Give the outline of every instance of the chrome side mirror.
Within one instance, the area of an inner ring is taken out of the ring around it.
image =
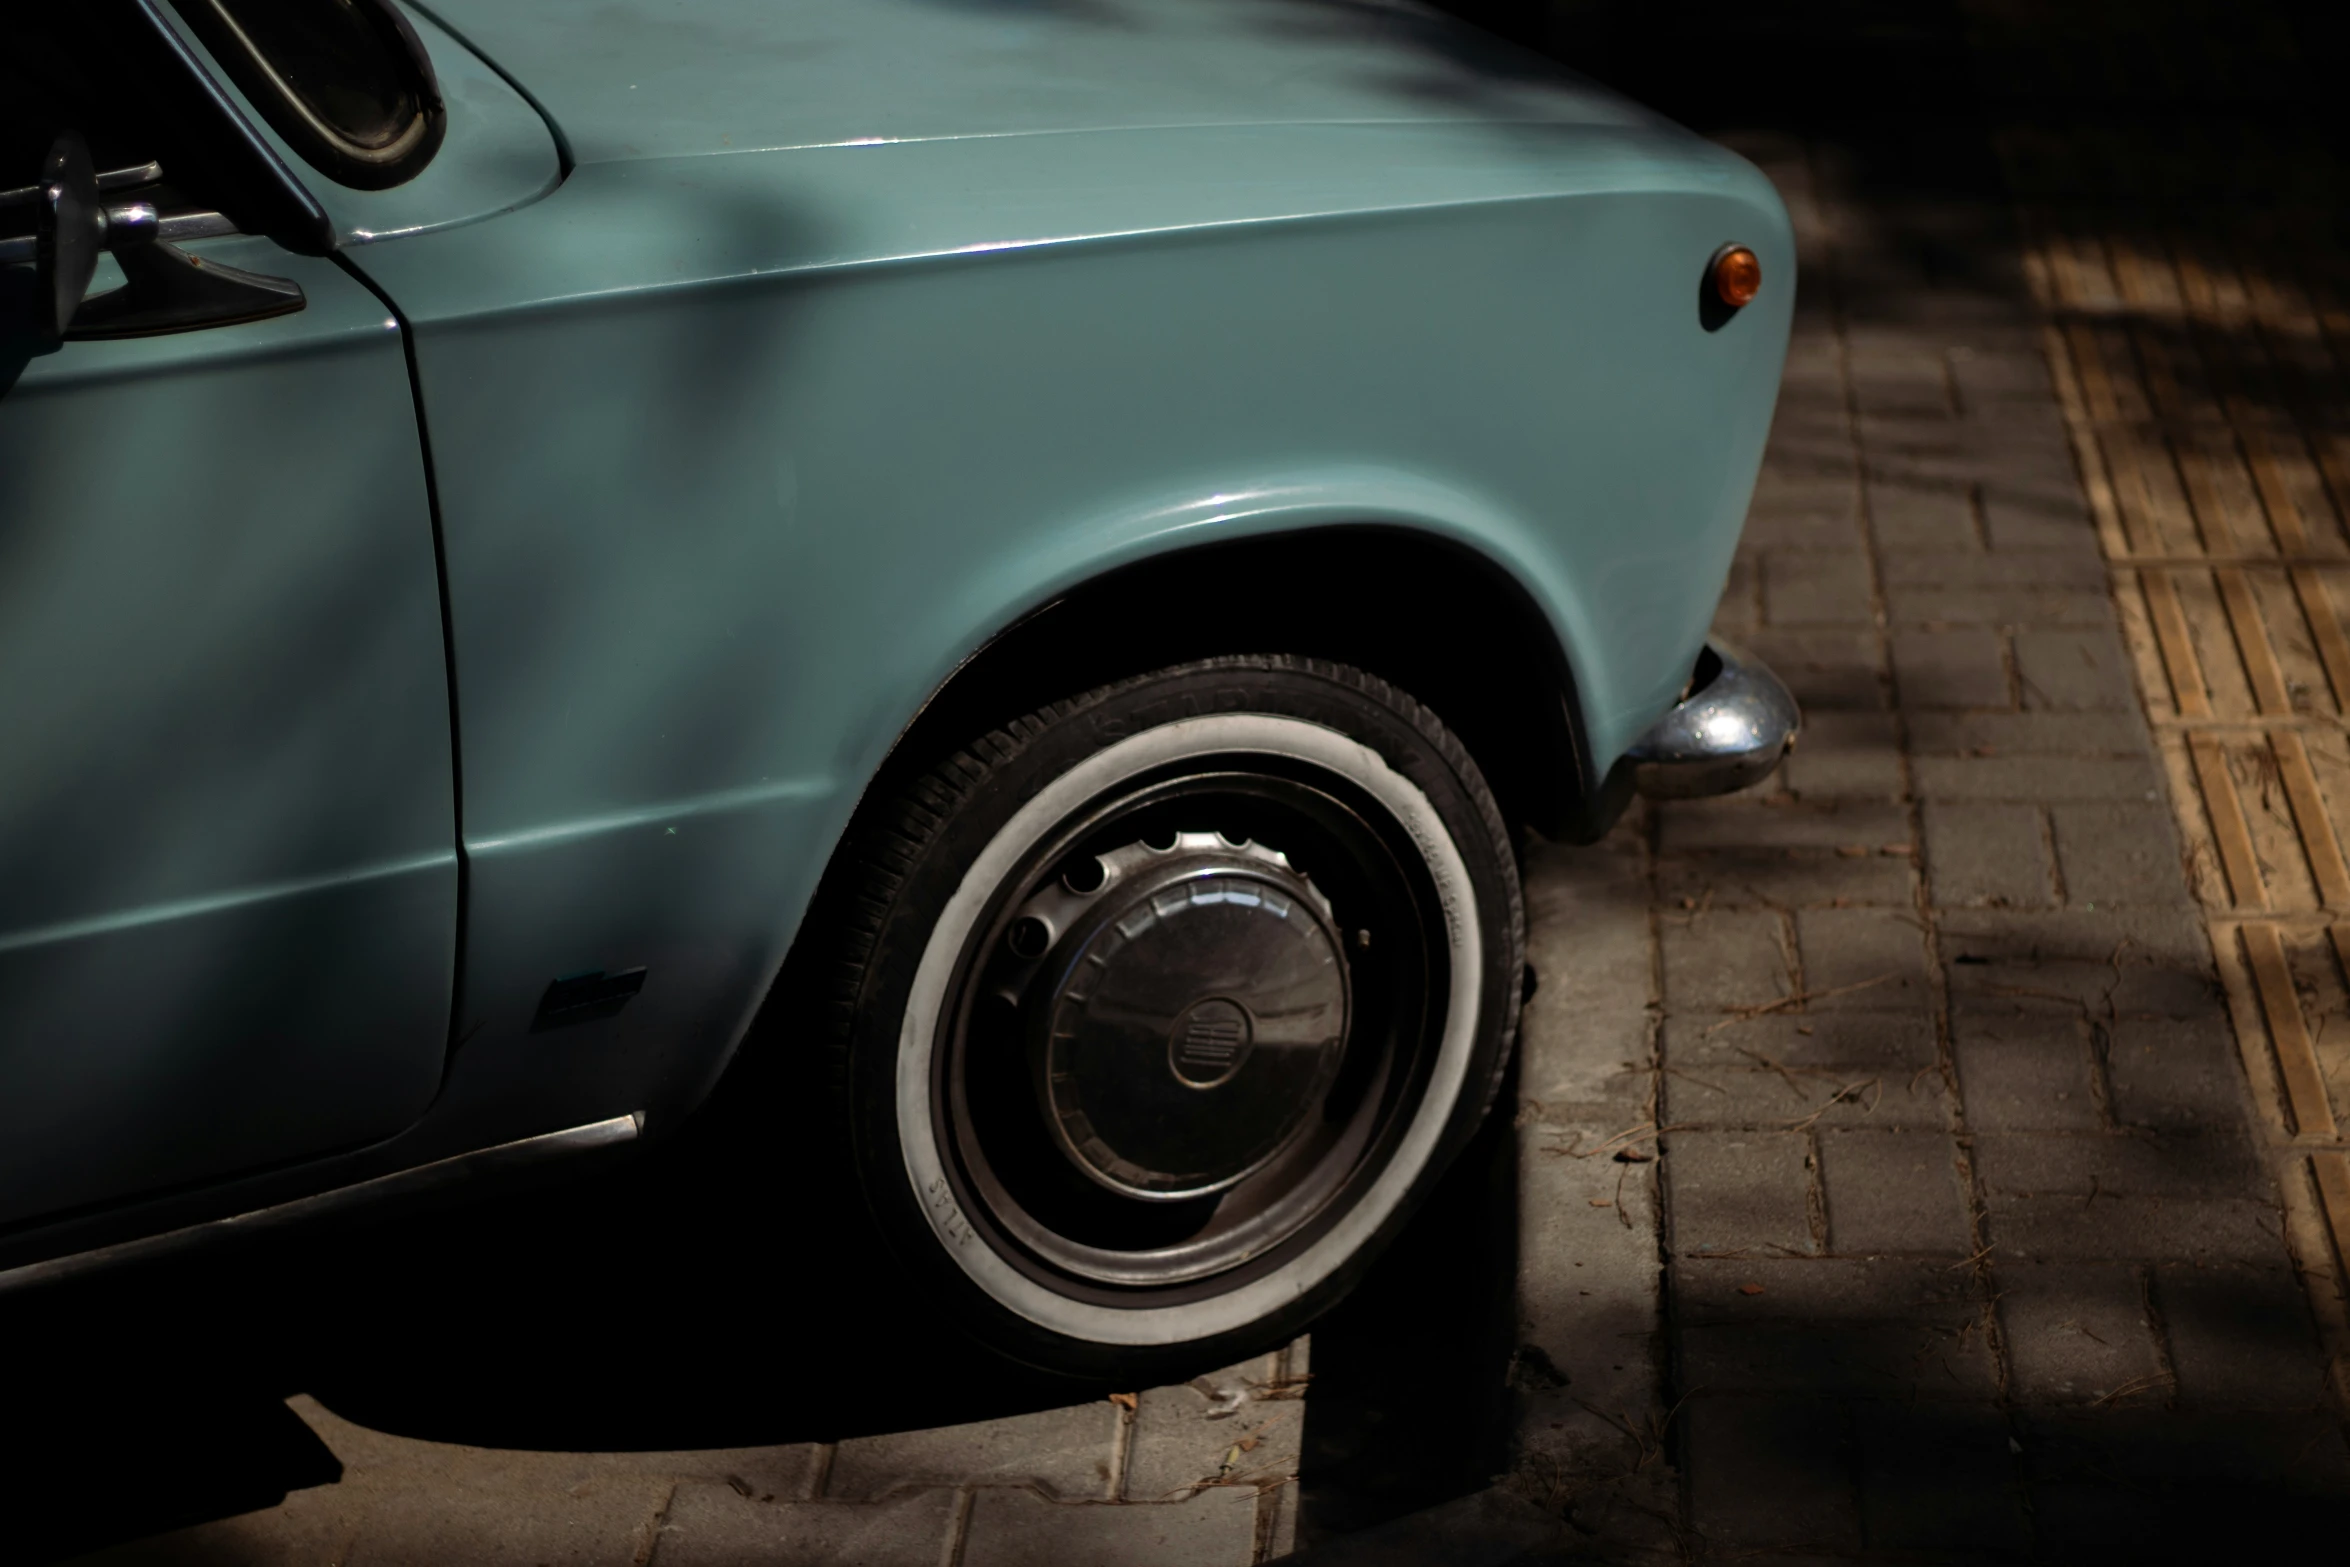
[[[106,201],[107,194],[158,185],[164,172],[157,162],[109,172],[95,172],[83,136],[69,129],[58,137],[43,165],[40,184],[0,193],[0,207],[33,206],[33,234],[0,240],[0,262],[34,262],[36,327],[49,348],[63,341],[156,335],[263,319],[303,309],[307,300],[297,283],[224,265],[180,250],[177,242],[236,234],[235,225],[215,211],[177,212],[164,217],[153,200]],[[124,272],[125,286],[85,299],[101,255],[115,255]]]
[[[35,261],[49,318],[43,323],[53,340],[62,340],[78,311],[103,253],[120,254],[153,242],[160,228],[158,209],[150,202],[133,201],[110,205],[102,200],[105,184],[120,188],[161,176],[155,165],[110,174],[102,185],[81,134],[68,130],[59,136],[43,164],[41,180],[32,193],[35,209]]]

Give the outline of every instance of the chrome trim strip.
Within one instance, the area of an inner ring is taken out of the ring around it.
[[[643,1114],[638,1112],[465,1153],[288,1202],[112,1245],[0,1270],[0,1292],[50,1282],[116,1264],[166,1255],[218,1240],[301,1221],[371,1201],[421,1192],[467,1179],[482,1172],[633,1141],[642,1131]]]
[[[1664,799],[1695,798],[1733,792],[1760,782],[1776,769],[1796,742],[1801,722],[1800,708],[1782,681],[1760,661],[1724,642],[1708,644],[1714,672],[1637,740],[1628,754],[1634,764],[1636,788],[1646,797]]]
[[[217,212],[195,211],[163,216],[157,222],[154,238],[165,243],[179,243],[241,234],[232,221]],[[37,261],[37,242],[35,236],[28,235],[0,237],[0,264],[29,264]],[[1,198],[14,193],[0,193]]]
[[[232,220],[217,212],[194,211],[164,216],[160,221],[157,239],[167,243],[182,243],[209,238],[237,235],[241,233]]]

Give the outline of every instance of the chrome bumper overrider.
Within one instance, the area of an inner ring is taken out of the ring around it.
[[[1694,798],[1737,791],[1767,778],[1793,747],[1800,727],[1800,711],[1788,688],[1764,664],[1726,644],[1715,641],[1702,653],[1691,692],[1637,740],[1629,752],[1639,793],[1654,798]]]

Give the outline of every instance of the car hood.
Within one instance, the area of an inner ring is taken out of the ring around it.
[[[432,0],[431,13],[517,82],[543,108],[579,164],[814,146],[1162,127],[1471,121],[1643,126],[1661,123],[1645,111],[1526,52],[1399,0],[597,0]]]

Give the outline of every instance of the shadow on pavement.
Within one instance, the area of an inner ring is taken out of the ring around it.
[[[681,1144],[473,1205],[300,1234],[0,1301],[0,1333],[11,1347],[7,1440],[16,1452],[0,1470],[0,1511],[15,1521],[8,1560],[44,1563],[278,1503],[289,1491],[337,1482],[342,1466],[283,1401],[302,1392],[358,1425],[422,1441],[557,1452],[667,1451],[823,1442],[1015,1415],[1100,1399],[1108,1389],[1027,1370],[964,1343],[896,1289],[889,1265],[819,1193],[834,1189],[816,1169],[748,1170]],[[1306,1505],[1323,1534],[1364,1526],[1483,1488],[1507,1464],[1499,1368],[1506,1361],[1512,1156],[1506,1122],[1487,1131],[1369,1282],[1318,1329]]]
[[[355,1424],[429,1442],[564,1452],[647,1451],[780,1445],[941,1426],[1085,1402],[1104,1390],[1022,1369],[962,1343],[890,1289],[887,1267],[818,1197],[817,1171],[747,1186],[719,1161],[656,1151],[537,1189],[515,1191],[476,1204],[303,1233],[0,1301],[0,1331],[11,1350],[7,1440],[18,1452],[0,1471],[0,1511],[32,1528],[11,1538],[9,1560],[47,1561],[274,1504],[288,1491],[338,1480],[341,1465],[282,1400],[303,1392]]]

